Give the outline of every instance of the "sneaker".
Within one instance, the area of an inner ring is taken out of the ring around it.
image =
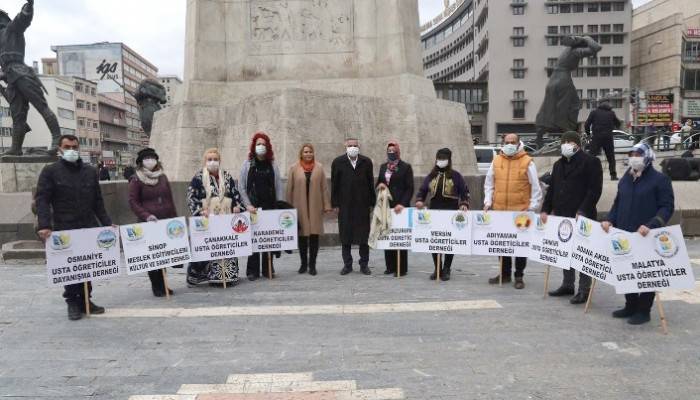
[[[72,302],[67,304],[68,319],[71,320],[80,320],[82,317],[81,307],[76,303]]]
[[[586,303],[589,294],[590,293],[586,292],[579,291],[575,296],[570,299],[570,304],[575,304],[573,305]]]
[[[573,295],[576,293],[575,292],[574,288],[564,287],[563,286],[553,291],[548,291],[548,295],[552,297],[560,297]]]
[[[95,304],[91,301],[89,301],[89,304],[90,314],[94,314],[96,315],[105,313],[105,308],[97,305]],[[85,310],[85,306],[83,306],[81,311],[86,314]]]
[[[488,283],[494,285],[498,285],[500,282],[500,275],[493,278],[488,279]],[[503,283],[509,283],[512,281],[512,277],[509,275],[503,277]]]
[[[515,279],[514,288],[517,289],[523,289],[525,286],[524,282],[522,277],[516,277]]]
[[[625,308],[620,309],[613,312],[612,315],[613,318],[628,318],[634,315],[635,314],[633,310],[629,308],[625,307]]]
[[[650,314],[648,313],[637,312],[628,319],[627,323],[631,325],[640,325],[646,323],[650,321]]]

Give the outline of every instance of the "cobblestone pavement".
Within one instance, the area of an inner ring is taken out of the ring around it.
[[[183,270],[169,270],[169,280],[176,294],[169,300],[152,297],[147,276],[125,277],[95,284],[94,301],[108,309],[106,315],[68,322],[60,288],[46,288],[45,267],[37,264],[0,266],[0,398],[59,399],[206,400],[243,399],[568,399],[697,399],[700,354],[697,343],[700,330],[700,287],[694,291],[664,295],[670,335],[662,336],[655,307],[649,324],[635,328],[609,315],[625,301],[610,287],[598,284],[589,314],[565,299],[543,298],[544,267],[531,262],[526,271],[526,289],[489,286],[485,281],[498,273],[494,259],[483,257],[456,257],[451,281],[439,283],[427,280],[432,266],[428,255],[409,255],[409,276],[399,279],[383,275],[383,253],[371,252],[372,277],[355,273],[340,277],[340,249],[332,248],[321,250],[319,276],[297,275],[297,255],[284,255],[276,264],[278,279],[243,282],[235,288],[186,287]],[[691,256],[700,264],[700,240],[688,240]],[[562,272],[553,269],[549,287],[557,288]],[[695,264],[695,274],[700,278],[700,265]]]

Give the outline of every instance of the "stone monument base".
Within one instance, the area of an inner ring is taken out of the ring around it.
[[[0,193],[30,192],[36,187],[39,175],[44,166],[56,161],[56,157],[47,156],[41,157],[25,156],[19,157],[13,157],[5,156],[0,161]]]
[[[301,144],[309,142],[315,146],[317,160],[323,163],[328,174],[332,159],[344,153],[343,138],[359,138],[361,145],[361,152],[375,161],[375,175],[378,171],[378,164],[386,160],[386,144],[391,138],[400,142],[402,159],[412,164],[416,175],[425,175],[433,168],[436,150],[446,146],[453,150],[453,167],[463,174],[476,174],[476,163],[466,110],[463,105],[426,96],[411,95],[388,97],[346,94],[317,90],[286,88],[265,93],[255,94],[224,105],[215,105],[187,102],[172,106],[156,114],[151,144],[157,151],[171,180],[189,180],[203,165],[202,156],[205,149],[218,146],[222,153],[222,167],[237,176],[248,153],[249,140],[256,131],[264,131],[270,135],[278,164],[285,177],[289,166],[297,160]]]

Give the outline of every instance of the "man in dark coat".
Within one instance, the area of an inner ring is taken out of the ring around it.
[[[107,181],[111,180],[111,175],[110,177],[109,169],[105,166],[103,162],[102,161],[98,163],[98,168],[99,180],[102,181]]]
[[[349,139],[345,141],[346,154],[338,157],[333,162],[331,168],[331,200],[333,208],[338,212],[338,221],[344,267],[341,272],[341,276],[352,272],[353,259],[351,253],[351,244],[360,245],[360,263],[361,272],[366,275],[371,274],[369,267],[369,249],[368,242],[370,227],[371,210],[377,200],[373,182],[373,165],[371,160],[367,157],[360,155],[359,143],[358,139]]]
[[[11,19],[4,11],[0,10],[0,65],[3,74],[2,79],[7,82],[6,98],[9,103],[13,123],[12,146],[4,155],[22,155],[22,146],[29,127],[26,123],[29,109],[29,103],[33,105],[46,122],[52,137],[50,151],[54,151],[58,146],[60,131],[59,123],[55,115],[49,107],[44,96],[45,88],[32,68],[26,65],[24,61],[26,43],[25,42],[24,33],[31,23],[33,18],[33,0],[27,0],[21,11],[15,18]]]
[[[630,232],[636,232],[644,236],[648,235],[650,230],[665,226],[673,215],[675,202],[673,188],[670,178],[655,169],[653,165],[655,154],[647,143],[638,143],[629,154],[628,163],[630,167],[618,184],[618,191],[612,207],[607,217],[607,221],[601,223],[603,229],[608,232],[611,226]],[[639,325],[650,321],[650,312],[655,296],[655,292],[631,293],[625,294],[626,302],[625,307],[612,313],[614,318],[628,318],[628,323],[632,325]]]
[[[52,231],[58,231],[91,228],[101,226],[110,226],[112,222],[105,209],[96,169],[91,166],[84,164],[79,155],[79,142],[77,137],[73,135],[62,135],[59,139],[59,148],[60,160],[43,168],[39,177],[35,199],[36,203],[38,220],[37,233],[44,241],[50,238]],[[64,287],[64,297],[68,305],[68,317],[72,320],[78,320],[86,312],[83,290],[83,284],[72,284]],[[89,301],[90,314],[104,314],[104,309]],[[88,281],[89,294],[93,288]]]
[[[621,123],[607,100],[603,100],[600,104],[597,109],[591,112],[585,124],[585,131],[593,136],[590,146],[590,154],[597,157],[600,152],[601,148],[604,150],[609,167],[611,180],[617,180],[614,147],[613,129],[620,129]]]
[[[592,219],[597,219],[597,211],[596,206],[602,192],[602,166],[599,159],[581,151],[581,141],[578,132],[569,131],[563,134],[561,140],[562,157],[554,163],[549,187],[543,203],[541,217],[545,223],[549,214],[573,218],[580,215]],[[575,269],[563,270],[563,279],[561,287],[548,293],[551,296],[560,296],[573,295],[575,288]],[[590,290],[591,278],[585,274],[579,273],[579,293],[569,300],[571,304],[581,304],[586,302]]]

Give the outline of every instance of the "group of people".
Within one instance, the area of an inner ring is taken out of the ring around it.
[[[353,272],[352,245],[359,246],[359,271],[369,276],[369,239],[371,214],[379,196],[391,211],[397,213],[410,206],[415,194],[415,207],[442,210],[469,210],[470,193],[466,180],[452,165],[452,152],[448,147],[437,151],[432,169],[415,193],[412,166],[401,158],[401,148],[396,140],[386,144],[386,160],[382,162],[376,181],[372,160],[361,154],[359,140],[345,140],[345,153],[332,161],[330,189],[322,164],[316,161],[314,145],[307,143],[300,147],[298,160],[289,169],[285,189],[269,135],[259,132],[251,138],[248,155],[237,177],[221,168],[222,154],[214,147],[203,153],[202,165],[190,182],[187,193],[187,205],[192,216],[204,216],[248,212],[255,214],[258,210],[294,208],[298,212],[300,274],[316,275],[320,237],[323,233],[324,214],[337,213],[343,264],[341,276]],[[505,135],[503,147],[488,170],[484,186],[484,210],[540,212],[545,223],[548,215],[596,218],[603,182],[601,160],[582,151],[580,135],[575,132],[565,132],[561,139],[561,157],[554,165],[544,197],[536,166],[516,134]],[[96,169],[84,163],[79,156],[79,140],[73,135],[62,135],[59,142],[59,161],[44,168],[39,178],[36,200],[38,215],[38,235],[46,241],[53,230],[69,230],[111,225],[112,221],[105,210]],[[612,226],[646,235],[651,229],[665,225],[674,212],[673,190],[669,179],[653,167],[654,153],[647,144],[637,144],[629,154],[629,169],[619,183],[615,201],[602,226],[606,231]],[[155,149],[147,148],[138,152],[135,173],[129,182],[129,205],[140,222],[177,217],[177,213],[171,187]],[[238,281],[238,259],[233,258],[188,264],[187,284],[235,285]],[[489,279],[489,284],[510,283],[517,289],[523,289],[527,258],[501,257],[499,276]],[[654,295],[626,295],[626,307],[612,314],[635,324],[648,322]],[[591,284],[591,278],[580,273],[578,293],[575,289],[575,272],[564,271],[561,287],[550,292],[550,296],[571,296],[571,304],[585,303]],[[88,303],[91,313],[101,314],[105,309],[83,298],[82,284],[66,286],[64,292],[70,320],[80,319]],[[246,271],[248,281],[274,277],[273,252],[248,256]],[[408,251],[385,250],[385,274],[407,275],[408,271]],[[433,254],[434,270],[429,279],[450,280],[453,256]],[[161,298],[168,291],[161,270],[149,272],[153,294]]]

